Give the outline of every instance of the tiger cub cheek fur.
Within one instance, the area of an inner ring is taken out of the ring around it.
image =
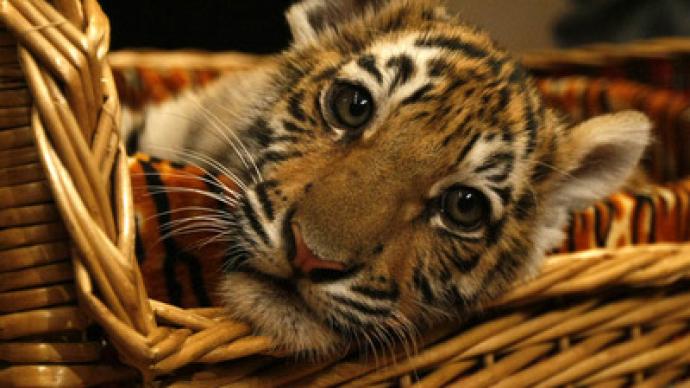
[[[292,7],[287,15],[295,40],[292,47],[254,75],[224,79],[192,103],[183,103],[185,111],[209,107],[216,117],[194,116],[211,128],[226,122],[257,162],[252,166],[234,149],[211,138],[202,138],[197,127],[189,127],[189,147],[209,154],[246,177],[262,177],[247,187],[232,218],[233,258],[222,289],[230,317],[249,322],[258,334],[269,335],[280,349],[319,356],[342,352],[351,342],[384,344],[392,338],[410,339],[418,327],[452,315],[462,317],[498,295],[515,280],[534,270],[545,251],[559,244],[568,213],[616,190],[633,170],[649,139],[650,123],[641,113],[627,112],[599,117],[576,126],[566,126],[542,101],[531,79],[509,55],[496,47],[485,34],[446,15],[434,0],[306,0]],[[329,107],[323,89],[340,82],[369,91],[377,112],[362,131],[336,131],[324,109]],[[460,187],[467,196],[483,197],[483,223],[476,229],[451,226],[441,208],[443,194]]]

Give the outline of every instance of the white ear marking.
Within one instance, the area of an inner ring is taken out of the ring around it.
[[[290,7],[286,14],[286,18],[293,36],[293,41],[295,45],[302,45],[315,42],[319,34],[325,31],[336,29],[338,25],[345,23],[365,14],[369,11],[387,4],[388,0],[304,0]]]
[[[553,194],[553,201],[572,210],[587,206],[592,202],[613,192],[620,187],[635,169],[650,139],[651,121],[643,114],[636,111],[626,111],[592,118],[574,127],[566,138],[567,144],[562,145],[571,164],[566,170],[568,174]]]
[[[317,33],[310,23],[308,18],[309,10],[313,10],[321,5],[321,1],[317,0],[308,0],[296,4],[290,7],[286,13],[286,18],[292,34],[294,43],[303,44],[315,41],[316,39]]]

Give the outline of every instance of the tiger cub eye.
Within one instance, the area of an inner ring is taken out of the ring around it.
[[[361,127],[369,121],[373,114],[374,108],[373,99],[369,91],[363,87],[357,85],[344,83],[340,83],[335,85],[330,94],[330,102],[329,106],[330,112],[335,121],[337,126],[346,129],[357,129]]]
[[[487,221],[489,214],[489,203],[485,196],[478,190],[464,186],[453,186],[444,193],[441,198],[441,209],[443,216],[455,226],[464,230],[474,230],[478,228]]]

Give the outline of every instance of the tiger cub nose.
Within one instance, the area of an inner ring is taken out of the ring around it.
[[[337,280],[347,274],[347,266],[342,263],[321,258],[314,253],[304,241],[298,224],[292,223],[291,225],[295,243],[295,254],[291,264],[301,272],[306,275],[314,282],[321,282]]]

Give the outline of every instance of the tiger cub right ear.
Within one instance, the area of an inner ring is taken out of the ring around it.
[[[338,25],[351,20],[358,16],[362,15],[369,10],[375,10],[387,4],[390,0],[304,0],[290,7],[286,14],[286,17],[293,36],[294,44],[298,45],[305,44],[316,41],[319,34],[329,29],[335,29]]]
[[[558,166],[563,175],[551,198],[557,203],[571,210],[579,210],[618,189],[633,172],[650,140],[652,123],[644,114],[636,111],[625,111],[592,118],[572,128],[561,142],[560,149],[562,164]]]

